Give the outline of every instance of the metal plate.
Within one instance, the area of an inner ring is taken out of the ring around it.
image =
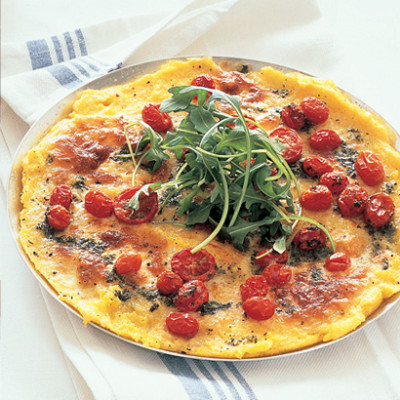
[[[72,92],[58,102],[42,115],[31,127],[21,142],[15,154],[8,183],[7,202],[9,221],[12,234],[21,255],[28,267],[44,288],[61,304],[77,316],[82,318],[77,310],[60,300],[55,290],[41,274],[37,271],[24,250],[18,236],[19,232],[19,214],[22,208],[20,197],[22,190],[22,160],[30,149],[40,142],[51,126],[68,115],[71,111],[72,103],[80,92],[87,89],[101,89],[115,85],[122,84],[154,71],[169,59],[164,59],[130,66],[115,71],[92,81]],[[297,354],[301,354],[325,347],[338,342],[353,335],[385,313],[400,301],[400,292],[383,302],[365,321],[354,330],[341,338],[328,342],[324,342],[282,354],[263,357],[239,359],[214,358],[186,355],[159,349],[146,347],[141,344],[117,335],[110,331],[93,323],[91,325],[114,337],[142,348],[180,357],[214,361],[250,361],[282,358]],[[247,65],[251,71],[269,66],[279,71],[286,72],[299,72],[305,75],[312,75],[280,65],[254,60],[225,57],[212,57],[216,63],[227,63],[234,68]],[[374,110],[356,97],[342,90],[349,98],[361,108],[366,110],[379,117],[386,126],[397,138],[397,148],[400,149],[399,144],[400,135]],[[176,59],[185,60],[187,57],[177,57]]]

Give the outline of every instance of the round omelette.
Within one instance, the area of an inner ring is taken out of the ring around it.
[[[221,358],[251,358],[285,353],[342,337],[356,328],[387,299],[400,290],[399,227],[400,190],[399,185],[400,155],[394,147],[396,136],[381,118],[359,107],[331,82],[295,73],[284,73],[269,67],[254,72],[245,65],[215,64],[211,58],[170,61],[154,72],[128,83],[99,90],[86,90],[78,95],[67,118],[57,122],[24,159],[20,241],[36,269],[62,300],[83,316],[84,323],[93,323],[122,337],[148,347],[197,356]]]

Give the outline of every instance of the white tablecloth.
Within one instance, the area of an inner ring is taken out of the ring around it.
[[[289,66],[325,78],[333,79],[338,85],[365,101],[400,131],[400,116],[396,94],[400,87],[400,25],[398,19],[400,4],[397,0],[379,2],[373,1],[305,1],[291,2],[266,0],[248,0],[240,3],[216,25],[177,55],[222,55],[258,59]],[[9,154],[13,154],[28,127],[5,102],[1,103],[1,121],[5,140],[0,135],[1,219],[1,295],[2,399],[91,399],[91,394],[87,386],[61,349],[42,294],[37,282],[20,260],[6,225],[5,192],[4,184],[9,168]],[[400,399],[400,304],[393,310],[362,332],[336,345],[308,355],[291,357],[265,364],[254,380],[265,379],[265,395],[257,398],[313,398],[317,394],[328,400],[333,392],[343,398],[361,399],[369,392],[374,399]],[[14,0],[2,3],[2,41],[7,43],[47,37],[57,33],[141,12],[159,14],[188,2],[183,0],[155,1],[123,0],[112,4],[103,0],[71,0],[67,2]],[[157,383],[157,373],[149,371],[149,379]]]

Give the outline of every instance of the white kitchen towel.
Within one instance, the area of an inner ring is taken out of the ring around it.
[[[183,50],[219,20],[223,14],[228,12],[238,0],[204,0],[200,1],[190,0],[183,8],[176,10],[168,15],[155,14],[131,16],[125,19],[114,20],[86,28],[78,28],[70,32],[66,32],[46,38],[31,40],[25,43],[3,43],[2,48],[2,65],[1,96],[22,119],[31,124],[48,108],[58,100],[73,90],[93,79],[128,64],[171,57]]]
[[[400,336],[392,334],[398,329],[400,310],[398,306],[376,323],[368,327],[362,332],[336,344],[313,352],[272,360],[252,362],[214,362],[180,358],[143,349],[117,339],[91,326],[84,327],[81,320],[63,307],[43,289],[43,293],[60,345],[73,368],[72,374],[80,400],[96,399],[103,400],[147,399],[200,400],[294,398],[311,400],[347,398],[352,399],[396,400],[400,398]],[[23,119],[31,123],[51,104],[67,93],[97,76],[130,63],[172,57],[183,50],[207,31],[213,31],[215,42],[221,42],[219,54],[227,54],[223,44],[227,43],[230,55],[235,55],[234,42],[241,43],[237,51],[244,56],[252,56],[250,49],[259,49],[261,58],[295,67],[294,60],[301,60],[304,69],[316,63],[330,65],[339,55],[332,47],[318,17],[318,10],[313,1],[259,2],[253,1],[215,1],[188,2],[186,7],[168,15],[153,15],[136,16],[87,28],[82,28],[43,39],[34,39],[26,43],[3,44],[2,53],[2,96]],[[209,43],[203,43],[202,49],[216,48]],[[227,12],[235,5],[235,18]],[[249,8],[254,10],[250,19]],[[229,34],[232,40],[226,41]]]

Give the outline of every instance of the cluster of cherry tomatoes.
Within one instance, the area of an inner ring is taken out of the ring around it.
[[[139,207],[136,211],[126,206],[130,199],[140,190],[142,186],[127,189],[122,192],[113,199],[104,193],[99,191],[91,190],[86,193],[84,201],[84,209],[90,214],[98,218],[106,218],[114,214],[119,221],[129,224],[139,224],[150,221],[158,211],[158,197],[156,192],[150,192],[149,195],[142,194],[139,200]],[[59,185],[53,191],[50,197],[50,206],[47,211],[46,215],[49,225],[56,230],[63,230],[67,228],[71,220],[69,209],[73,198],[71,188],[66,185]]]

